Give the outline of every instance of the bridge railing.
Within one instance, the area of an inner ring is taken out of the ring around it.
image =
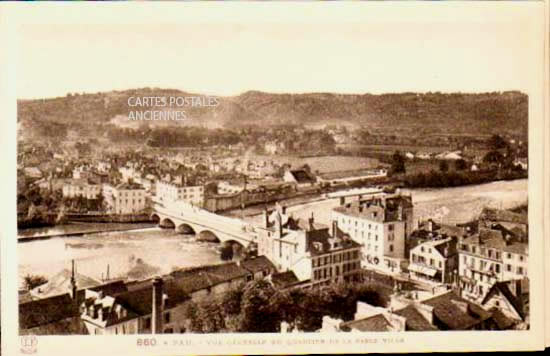
[[[162,205],[155,204],[154,211],[178,219],[189,222],[224,230],[229,229],[234,232],[237,232],[251,234],[255,229],[253,225],[237,218],[233,218],[222,216],[184,202],[175,202]]]

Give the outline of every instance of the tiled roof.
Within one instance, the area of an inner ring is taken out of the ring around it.
[[[422,303],[433,307],[434,316],[444,325],[451,330],[466,330],[471,328],[482,321],[490,318],[491,314],[484,310],[480,307],[458,296],[454,292],[451,291],[424,301]],[[461,305],[465,306],[467,310],[461,310]]]
[[[55,322],[31,328],[32,329],[24,329],[20,328],[20,335],[87,335],[88,331],[83,321],[77,316],[65,319]]]
[[[507,243],[500,230],[494,230],[485,228],[481,228],[477,234],[467,238],[463,240],[463,243],[466,244],[480,245],[484,247],[498,249],[502,251],[528,255],[527,243],[519,242],[513,240]]]
[[[49,324],[58,322],[78,315],[78,310],[73,300],[68,293],[60,295],[19,304],[19,321],[20,329],[28,329]]]
[[[500,281],[502,282],[497,282],[491,287],[489,291],[486,295],[482,302],[482,305],[486,304],[489,299],[496,293],[500,293],[505,297],[515,310],[522,319],[526,316],[523,308],[521,299],[524,296],[515,296],[509,288],[509,283],[516,283],[516,281]]]
[[[393,312],[398,315],[406,318],[406,324],[407,330],[414,331],[431,331],[438,330],[436,326],[431,325],[413,305],[409,305],[402,309]]]
[[[366,332],[383,332],[391,330],[391,325],[390,323],[383,314],[379,314],[363,319],[359,320],[355,320],[343,323],[340,326],[342,330],[356,330]]]
[[[523,214],[516,213],[506,210],[502,210],[489,208],[485,207],[480,215],[480,219],[494,221],[502,221],[523,224],[528,224],[528,219],[527,215]]]
[[[511,328],[515,323],[515,321],[509,318],[498,308],[495,307],[490,309],[491,314],[492,312],[492,317],[497,326],[499,330],[506,330]]]
[[[253,273],[256,272],[266,270],[275,270],[275,266],[273,264],[267,257],[262,255],[254,258],[244,260],[240,262],[241,267],[242,267],[249,271]]]
[[[149,286],[138,290],[134,290],[123,293],[116,296],[116,301],[128,310],[140,316],[151,314],[152,310],[152,306],[153,286]],[[168,297],[165,300],[165,309],[170,309],[184,302],[189,299],[189,296],[176,285],[170,282],[166,282],[163,287],[163,292]]]
[[[33,289],[32,293],[41,298],[68,293],[67,292],[71,289],[70,283],[72,274],[70,270],[64,269],[52,277],[51,277],[47,283]],[[84,289],[100,285],[101,282],[92,278],[79,273],[75,273],[75,279],[78,289]]]
[[[123,280],[117,280],[115,281],[109,282],[104,284],[93,287],[88,289],[98,292],[101,291],[105,295],[109,295],[113,296],[128,291],[126,284]]]
[[[236,279],[245,277],[250,274],[245,268],[238,266],[235,262],[231,262],[217,265],[205,266],[174,271],[170,274],[174,279],[175,283],[188,293],[190,293]]]
[[[299,280],[292,270],[280,273],[274,274],[271,276],[271,280],[274,285],[280,288],[284,288],[290,286],[299,282]]]
[[[138,190],[144,189],[140,184],[134,183],[122,183],[116,186],[117,191],[118,190]]]

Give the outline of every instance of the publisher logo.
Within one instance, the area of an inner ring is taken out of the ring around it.
[[[24,354],[33,354],[37,352],[37,345],[38,341],[35,335],[29,335],[25,336],[21,336],[21,352]]]

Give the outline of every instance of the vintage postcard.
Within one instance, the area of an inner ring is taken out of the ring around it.
[[[2,172],[2,323],[3,345],[5,354],[49,355],[102,353],[111,355],[270,354],[533,350],[545,347],[545,198],[545,76],[545,7],[543,1],[499,3],[233,3],[93,4],[45,4],[31,8],[9,4],[0,6],[2,61]]]

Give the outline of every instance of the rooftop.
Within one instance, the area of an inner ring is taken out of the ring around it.
[[[257,257],[244,260],[240,262],[240,266],[253,273],[260,271],[267,270],[265,269],[275,270],[275,266],[273,264],[267,257],[262,255]]]
[[[347,331],[356,330],[366,332],[383,332],[392,330],[392,326],[390,322],[386,318],[383,314],[377,314],[367,318],[342,323],[340,326],[342,330]]]
[[[507,210],[494,209],[485,207],[480,215],[480,219],[483,220],[509,222],[521,224],[528,224],[528,215],[524,214],[515,213]]]
[[[406,318],[406,326],[407,330],[414,331],[432,331],[439,330],[435,326],[431,325],[427,319],[412,305],[408,305],[408,306],[402,309],[393,312],[398,315]]]
[[[473,327],[479,323],[491,317],[491,314],[475,304],[468,301],[456,295],[452,290],[448,292],[423,301],[422,304],[428,305],[434,308],[433,310],[434,316],[438,320],[447,328],[451,330],[467,330]]]

